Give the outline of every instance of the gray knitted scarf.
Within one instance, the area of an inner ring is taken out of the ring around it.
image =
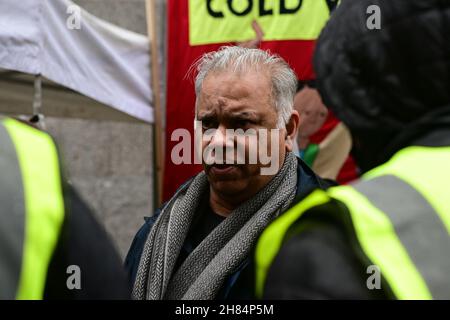
[[[190,184],[180,189],[162,211],[151,230],[146,241],[141,258],[133,290],[133,299],[176,299],[199,300],[214,299],[226,278],[236,271],[237,267],[247,258],[261,232],[279,213],[287,208],[295,197],[297,181],[297,161],[294,155],[289,152],[281,169],[268,184],[251,199],[239,206],[204,239],[190,254],[175,273],[173,269],[194,217],[200,204],[202,195],[208,194],[209,185],[206,176],[203,172],[196,176]]]

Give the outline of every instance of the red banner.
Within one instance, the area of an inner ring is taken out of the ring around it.
[[[187,77],[191,65],[206,52],[214,51],[227,43],[191,46],[189,40],[189,6],[188,0],[168,0],[168,55],[166,125],[166,144],[164,182],[164,189],[163,196],[164,200],[168,200],[182,183],[202,170],[200,165],[188,164],[175,165],[171,159],[171,151],[178,141],[171,141],[172,131],[182,128],[189,129],[193,138],[194,106],[195,102],[194,81],[193,76]],[[314,78],[312,59],[315,42],[314,40],[285,40],[281,41],[268,41],[262,42],[260,48],[269,50],[282,56],[291,66],[295,71],[299,79],[309,79]]]

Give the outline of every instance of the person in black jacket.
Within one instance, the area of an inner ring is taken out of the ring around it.
[[[343,0],[319,38],[315,56],[315,67],[318,79],[318,88],[325,103],[350,129],[355,144],[354,153],[358,164],[368,175],[363,176],[363,180],[348,187],[331,188],[327,193],[315,192],[281,216],[280,220],[288,215],[295,216],[287,230],[276,232],[277,219],[261,238],[257,252],[258,291],[260,296],[270,299],[369,299],[387,298],[410,299],[446,298],[450,297],[450,285],[447,274],[450,263],[448,228],[444,225],[449,213],[444,190],[448,190],[448,165],[450,156],[450,2],[438,0],[413,0],[403,1],[375,0],[347,1]],[[270,263],[265,262],[264,243],[276,241],[274,235],[283,240],[281,246],[273,255]],[[369,27],[368,18],[380,19],[380,29]],[[372,283],[371,276],[376,274],[377,269],[382,280]],[[382,221],[391,221],[391,228],[376,225]]]

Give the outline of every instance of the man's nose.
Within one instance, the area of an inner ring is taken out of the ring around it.
[[[227,134],[227,129],[225,126],[221,125],[215,131],[211,141],[211,144],[218,147],[229,148],[234,146],[233,140],[233,136],[229,131]]]

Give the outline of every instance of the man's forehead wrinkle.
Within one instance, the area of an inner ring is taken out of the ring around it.
[[[248,75],[253,75],[257,74],[258,78],[264,77],[268,77],[266,73],[260,72],[253,70],[255,72],[232,72],[228,70],[221,72],[214,72],[209,74],[205,77],[204,84],[203,88],[210,93],[227,92],[226,98],[235,99],[241,95],[245,97],[250,95],[254,91],[250,84],[239,80],[241,80]],[[267,80],[270,88],[270,82],[269,77]]]
[[[223,107],[227,105],[227,100],[222,97],[218,97],[217,100],[217,106],[220,107],[218,108]]]
[[[246,118],[254,118],[259,116],[259,114],[257,111],[251,110],[242,110],[242,108],[238,108],[235,110],[231,110],[229,113],[231,117],[241,118],[239,117]]]
[[[208,109],[204,110],[200,110],[198,113],[199,116],[202,117],[211,117],[215,116],[216,112],[216,110],[214,109]]]
[[[259,72],[248,72],[239,75],[229,72],[214,72],[206,76],[200,92],[201,97],[200,101],[199,110],[214,110],[214,113],[209,113],[208,117],[201,113],[197,114],[202,118],[244,118],[257,120],[267,116],[275,111],[273,104],[271,83],[266,74]]]
[[[239,109],[246,108],[250,103],[249,99],[251,99],[250,93],[248,90],[239,96],[232,92],[223,92],[211,93],[206,90],[206,92],[202,92],[202,102],[207,105],[208,108],[235,108]]]
[[[209,110],[216,110],[213,112],[216,112],[225,108],[230,105],[230,101],[228,99],[221,97],[217,97],[213,95],[212,94],[205,104],[205,108]]]
[[[244,84],[239,84],[234,82],[224,81],[219,83],[220,88],[214,93],[217,94],[219,100],[218,102],[222,105],[226,104],[226,100],[242,100],[251,97],[252,92],[250,88]]]
[[[207,103],[203,104],[199,111],[199,116],[206,117],[222,115],[224,116],[228,115],[231,117],[250,117],[254,118],[259,117],[259,110],[253,108],[249,105],[243,101],[232,100],[219,98],[214,98]]]

